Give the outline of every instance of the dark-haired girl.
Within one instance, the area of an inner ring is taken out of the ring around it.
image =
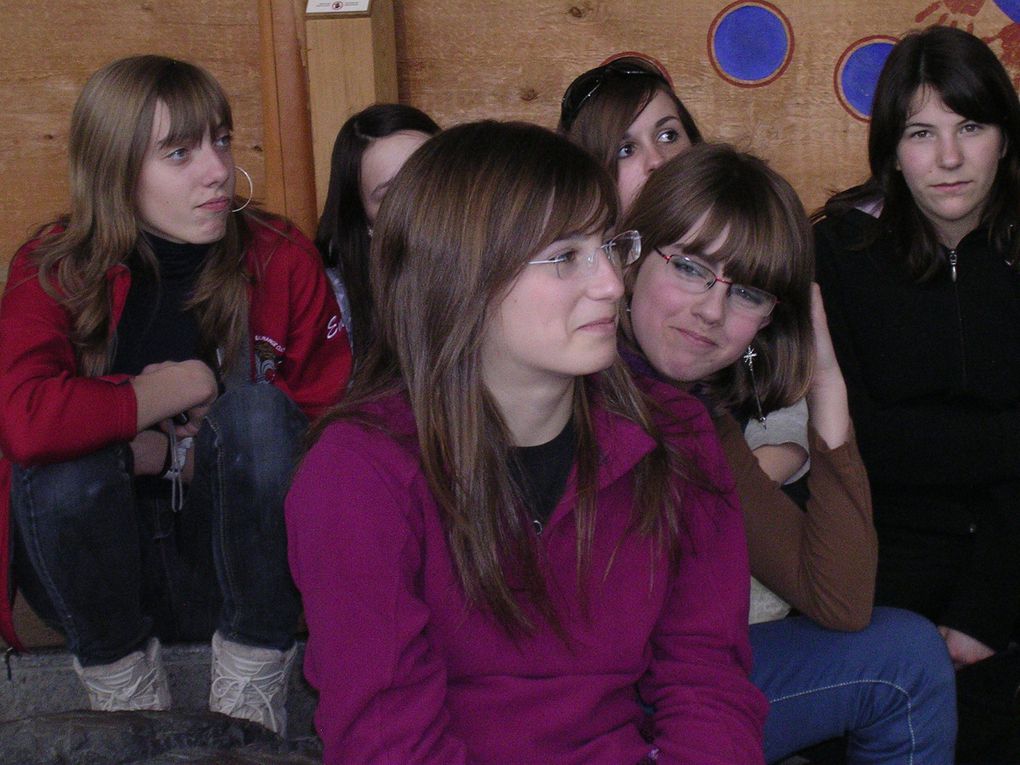
[[[877,85],[869,134],[870,177],[866,183],[830,198],[817,225],[818,277],[830,312],[834,343],[849,384],[851,410],[871,480],[880,548],[876,601],[922,612],[939,626],[955,664],[963,668],[1003,650],[1020,635],[1020,460],[1020,269],[1020,102],[1005,69],[985,43],[960,29],[934,27],[905,36],[889,55]]]
[[[411,154],[440,129],[432,119],[416,108],[400,104],[375,104],[364,109],[348,119],[337,134],[332,152],[329,185],[316,236],[316,242],[341,307],[345,326],[354,351],[359,355],[370,344],[372,302],[369,281],[369,252],[373,227],[380,205],[396,174]]]

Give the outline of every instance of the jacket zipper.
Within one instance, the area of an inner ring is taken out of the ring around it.
[[[964,326],[957,283],[957,267],[958,257],[956,249],[950,249],[948,253],[948,258],[950,266],[950,273],[953,286],[954,301],[956,312],[960,349],[961,379],[961,385],[965,388],[967,384],[968,375],[967,371],[966,352],[966,345],[964,335]]]

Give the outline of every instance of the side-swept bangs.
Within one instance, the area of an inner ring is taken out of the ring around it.
[[[165,145],[191,145],[199,143],[207,132],[214,137],[219,131],[233,129],[231,109],[225,94],[218,83],[197,67],[174,61],[169,63],[157,82],[155,93],[155,102],[162,102],[167,106],[170,120],[170,130],[164,142]]]
[[[721,247],[705,259],[724,266],[728,279],[765,290],[777,296],[783,302],[803,300],[804,274],[810,274],[812,266],[807,246],[811,236],[806,225],[806,213],[792,188],[782,201],[774,195],[756,193],[754,185],[734,183],[731,188],[720,190],[715,203],[708,210],[702,227],[687,249],[702,252],[721,237],[723,241]]]
[[[462,358],[476,350],[488,308],[513,281],[533,255],[563,235],[613,226],[617,215],[615,187],[599,164],[582,150],[549,131],[533,125],[487,121],[457,126],[437,135],[419,149],[398,173],[379,213],[370,257],[372,282],[381,336],[394,346],[427,351],[424,342],[444,345],[428,349],[431,358]],[[416,339],[409,337],[409,313],[422,334]],[[472,327],[470,342],[463,333]]]
[[[797,194],[788,183],[761,160],[722,144],[699,144],[672,159],[650,177],[622,227],[638,229],[642,233],[645,256],[655,248],[667,247],[684,238],[700,223],[697,235],[684,245],[685,249],[717,264],[725,263],[727,278],[771,292],[784,301],[800,301],[813,272],[810,229],[806,214]],[[709,256],[703,254],[721,237],[723,245]]]
[[[767,325],[760,330],[754,342],[759,354],[760,396],[766,411],[793,403],[805,393],[813,365],[813,349],[810,316],[810,286],[814,271],[813,242],[809,221],[798,196],[789,183],[763,161],[727,145],[701,143],[676,156],[652,174],[621,224],[621,228],[635,228],[642,233],[642,257],[624,274],[627,293],[632,295],[638,271],[646,258],[655,256],[654,251],[677,243],[697,228],[697,235],[684,243],[684,249],[714,263],[717,274],[725,270],[726,279],[770,292],[779,299]],[[753,393],[745,374],[731,365],[705,380],[717,404],[739,414],[748,413]],[[709,256],[703,253],[722,238],[721,247]]]

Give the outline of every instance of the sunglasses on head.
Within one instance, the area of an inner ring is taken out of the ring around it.
[[[612,74],[624,76],[651,76],[671,89],[671,85],[663,74],[652,63],[636,57],[616,59],[586,72],[577,77],[568,87],[562,99],[560,125],[563,130],[569,130],[580,110],[599,90],[608,76]]]

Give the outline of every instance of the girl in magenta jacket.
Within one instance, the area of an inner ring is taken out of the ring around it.
[[[22,592],[48,623],[63,632],[93,709],[166,709],[172,704],[160,652],[161,640],[213,640],[211,709],[284,730],[286,679],[294,654],[293,634],[301,604],[287,571],[282,504],[300,437],[309,419],[337,400],[349,374],[350,358],[336,303],[312,246],[294,228],[235,199],[235,168],[230,148],[231,111],[223,91],[211,76],[193,65],[154,55],[117,60],[91,76],[76,104],[70,130],[71,212],[18,251],[10,267],[0,318],[0,550],[8,551],[8,531],[13,532],[14,565]],[[14,646],[8,599],[3,597],[0,625]],[[6,586],[7,557],[0,570]]]
[[[640,253],[636,231],[610,237],[618,207],[612,182],[593,159],[564,139],[535,126],[486,122],[458,126],[428,141],[405,165],[382,205],[371,247],[378,338],[343,405],[325,418],[287,496],[290,565],[303,598],[310,633],[304,671],[321,694],[316,719],[327,762],[390,763],[761,763],[762,698],[748,681],[747,603],[749,575],[741,518],[726,463],[706,412],[697,401],[673,389],[656,391],[662,405],[653,407],[618,361],[615,336],[622,267]],[[637,693],[656,711],[645,720]]]

